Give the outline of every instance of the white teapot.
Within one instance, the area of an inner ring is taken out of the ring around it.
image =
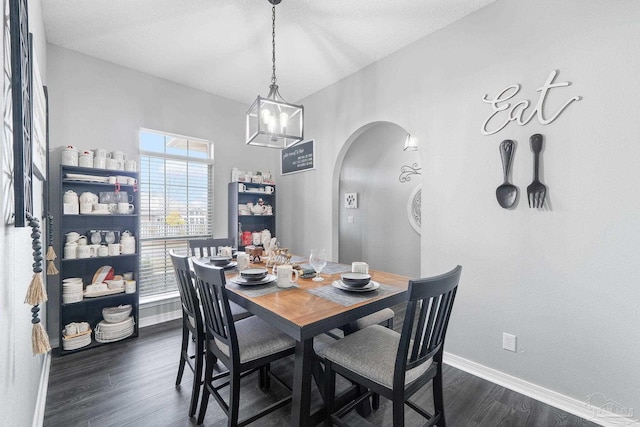
[[[262,215],[264,212],[264,206],[259,204],[257,204],[251,207],[251,212],[255,215]]]
[[[80,203],[88,203],[93,204],[98,203],[99,198],[96,194],[89,192],[85,192],[83,193],[82,193],[79,199],[80,199]]]

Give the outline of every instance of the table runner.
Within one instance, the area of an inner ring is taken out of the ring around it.
[[[393,292],[398,289],[382,284],[381,283],[379,288],[373,291],[367,292],[352,292],[346,291],[336,288],[330,284],[322,287],[307,290],[311,293],[315,295],[326,299],[343,306],[350,306],[359,303],[363,301]]]

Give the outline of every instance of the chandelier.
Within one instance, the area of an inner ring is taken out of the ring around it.
[[[275,37],[275,5],[279,4],[282,0],[268,0],[272,5],[272,76],[268,94],[265,98],[259,95],[248,111],[246,117],[246,144],[283,149],[303,140],[304,114],[304,107],[286,102],[279,93],[276,76]]]

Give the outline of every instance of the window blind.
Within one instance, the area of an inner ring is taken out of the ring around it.
[[[178,144],[176,139],[165,136],[162,140],[163,152],[143,152],[140,159],[140,178],[139,182],[140,200],[140,263],[139,284],[141,297],[177,291],[173,267],[169,254],[170,249],[183,255],[187,253],[187,243],[189,239],[208,237],[212,236],[213,190],[213,164],[208,157],[189,157],[193,153],[202,153],[202,150],[194,150],[201,142],[191,143],[187,140],[181,139]],[[141,137],[141,148],[150,148],[143,146]]]

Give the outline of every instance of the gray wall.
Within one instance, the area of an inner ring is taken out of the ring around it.
[[[305,99],[306,135],[316,139],[319,160],[314,171],[281,178],[279,194],[293,201],[296,194],[313,195],[313,203],[297,203],[298,209],[280,220],[293,226],[289,234],[281,236],[297,254],[313,246],[332,248],[336,256],[339,229],[338,166],[357,130],[370,122],[390,121],[410,130],[420,139],[423,182],[422,276],[440,273],[458,264],[465,266],[445,348],[448,352],[584,402],[590,394],[599,393],[627,408],[640,408],[640,341],[636,332],[640,321],[640,263],[640,170],[637,165],[640,154],[640,53],[640,1],[605,1],[501,0]],[[536,102],[539,89],[552,69],[560,71],[557,81],[570,81],[573,85],[551,92],[546,109],[552,112],[570,96],[583,96],[550,125],[542,126],[535,120],[523,127],[512,124],[489,138],[479,131],[491,108],[480,100],[518,82],[523,86],[516,100],[529,99]],[[528,143],[529,135],[540,132],[545,136],[543,181],[548,185],[551,210],[530,210],[523,199],[514,211],[501,209],[495,199],[495,189],[502,181],[498,144],[505,138],[517,141],[512,179],[523,193],[532,178],[532,158]],[[518,336],[518,353],[510,353],[501,349],[501,338],[504,331]],[[324,235],[315,230],[333,230]]]
[[[249,147],[244,144],[244,120],[248,106],[151,76],[52,45],[48,45],[48,57],[51,157],[52,171],[52,203],[55,213],[60,211],[61,195],[57,197],[55,186],[59,178],[59,169],[62,147],[70,144],[84,149],[103,148],[122,150],[130,157],[138,158],[138,134],[140,127],[214,141],[214,237],[227,237],[227,187],[232,166],[246,170],[277,171],[277,151],[264,148]],[[51,338],[57,337],[57,309],[54,303],[51,307]],[[53,301],[57,301],[59,284],[56,280],[48,284]],[[162,308],[155,307],[147,311],[152,315],[162,316]]]
[[[38,403],[41,376],[48,366],[49,359],[46,355],[33,356],[31,345],[31,317],[30,306],[24,304],[27,288],[33,274],[32,267],[31,227],[17,228],[0,224],[0,302],[0,353],[0,413],[5,421],[9,419],[12,426],[28,426],[42,417]],[[34,36],[34,47],[37,57],[43,82],[47,83],[45,44],[40,0],[29,1],[29,27]],[[34,183],[34,211],[38,217],[42,211],[43,190],[42,183],[35,178]],[[5,196],[0,187],[0,206],[4,206]],[[46,326],[46,309],[39,313]]]
[[[349,264],[354,261],[366,261],[371,268],[416,277],[420,274],[420,238],[410,225],[407,212],[408,199],[412,191],[421,181],[420,176],[414,176],[411,181],[403,183],[399,181],[401,166],[419,163],[419,153],[412,151],[406,152],[402,150],[407,131],[394,124],[388,123],[376,123],[360,134],[351,144],[344,158],[340,172],[339,193],[342,201],[338,208],[340,213],[339,230],[339,261]],[[358,193],[358,209],[346,209],[344,205],[344,193]],[[352,216],[352,223],[347,219]]]

